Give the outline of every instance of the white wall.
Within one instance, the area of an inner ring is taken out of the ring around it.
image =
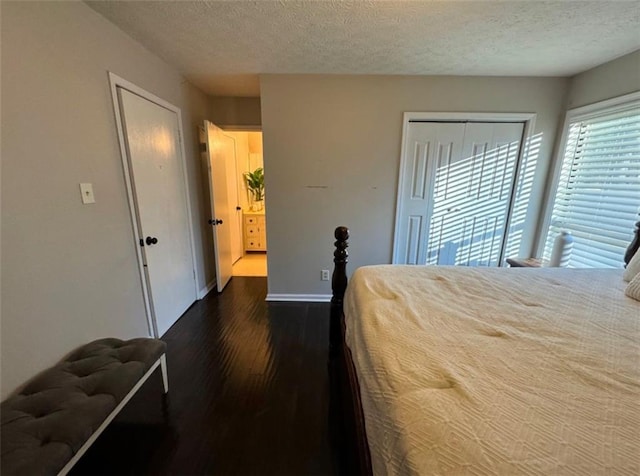
[[[391,259],[403,112],[410,111],[446,112],[537,112],[536,131],[542,140],[532,199],[527,221],[527,239],[523,249],[530,251],[553,144],[562,114],[569,80],[565,78],[534,78],[281,75],[262,75],[261,80],[262,117],[267,206],[269,293],[330,294],[330,283],[320,281],[320,269],[332,269],[333,229],[339,225],[347,225],[352,232],[349,271],[366,264],[389,263]]]
[[[51,365],[74,348],[93,339],[109,336],[124,338],[148,335],[131,226],[107,73],[111,71],[182,108],[193,216],[196,227],[197,278],[201,287],[213,278],[213,259],[206,241],[208,228],[199,229],[206,211],[201,166],[197,150],[197,125],[208,115],[209,99],[180,76],[176,71],[81,2],[2,3],[2,14],[2,390],[2,398],[39,371]],[[93,182],[97,204],[81,205],[78,183]]]
[[[259,128],[261,124],[261,102],[259,97],[243,97],[221,96],[210,97],[211,117],[212,122],[219,126],[230,126],[255,127]]]
[[[570,109],[635,92],[640,90],[640,49],[634,52],[574,76],[571,80],[570,89],[568,96],[568,108]]]

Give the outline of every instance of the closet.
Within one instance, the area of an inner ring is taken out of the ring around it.
[[[399,189],[394,263],[482,266],[497,266],[502,260],[503,248],[514,191],[524,127],[524,122],[436,122],[410,121],[406,127]]]

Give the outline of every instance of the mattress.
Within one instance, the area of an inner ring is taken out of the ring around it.
[[[345,296],[346,341],[351,351],[358,378],[374,475],[498,474],[503,475],[640,475],[640,303],[625,296],[621,270],[372,266],[355,270]]]

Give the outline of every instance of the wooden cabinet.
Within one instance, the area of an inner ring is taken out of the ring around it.
[[[243,212],[243,222],[244,244],[245,251],[266,251],[266,225],[264,212]]]

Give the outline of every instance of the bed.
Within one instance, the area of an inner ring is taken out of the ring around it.
[[[621,270],[432,267],[383,265],[358,268],[353,274],[347,291],[346,273],[348,229],[336,228],[330,346],[330,368],[334,406],[343,425],[340,430],[349,474],[401,475],[472,474],[640,474],[640,302],[625,296]],[[627,263],[639,247],[637,234],[624,259]]]

